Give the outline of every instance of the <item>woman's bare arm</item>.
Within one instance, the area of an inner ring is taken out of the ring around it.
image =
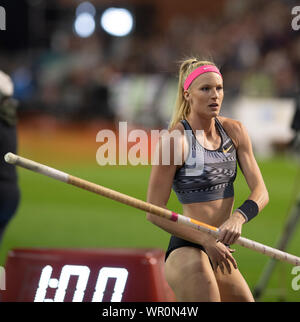
[[[237,154],[240,167],[250,190],[249,200],[253,200],[257,204],[260,212],[265,207],[269,200],[269,196],[262,175],[255,158],[252,147],[251,141],[246,129],[240,121],[230,120],[225,122],[225,129],[232,138],[237,149]],[[235,211],[232,215],[224,224],[219,227],[220,231],[220,235],[219,240],[225,243],[231,244],[234,243],[241,234],[242,224],[247,221],[239,211]]]
[[[256,202],[258,206],[260,211],[266,206],[269,200],[269,195],[262,176],[261,172],[255,159],[250,139],[246,129],[240,122],[238,122],[240,135],[238,137],[238,156],[239,164],[248,185],[250,190],[250,196],[247,198]]]

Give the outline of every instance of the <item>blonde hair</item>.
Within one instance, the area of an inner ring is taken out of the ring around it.
[[[192,57],[184,60],[181,63],[179,70],[178,88],[174,111],[169,125],[169,131],[180,121],[184,119],[189,115],[190,111],[190,107],[184,96],[184,83],[188,75],[197,68],[204,65],[212,65],[217,66],[213,62],[206,60],[200,60],[196,58]]]

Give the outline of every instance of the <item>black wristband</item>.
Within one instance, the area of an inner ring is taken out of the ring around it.
[[[259,212],[259,208],[257,204],[257,203],[252,200],[246,200],[240,207],[235,210],[239,212],[245,217],[246,221],[247,222],[248,222],[256,216]]]

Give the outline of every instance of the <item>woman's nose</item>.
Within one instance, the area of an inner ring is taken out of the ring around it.
[[[219,96],[219,91],[218,93],[217,89],[212,89],[211,97],[214,98],[218,98]]]

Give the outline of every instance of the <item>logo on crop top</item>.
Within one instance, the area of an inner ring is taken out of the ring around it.
[[[227,148],[225,149],[223,146],[223,152],[224,154],[228,153],[233,146],[233,144],[232,144]]]

